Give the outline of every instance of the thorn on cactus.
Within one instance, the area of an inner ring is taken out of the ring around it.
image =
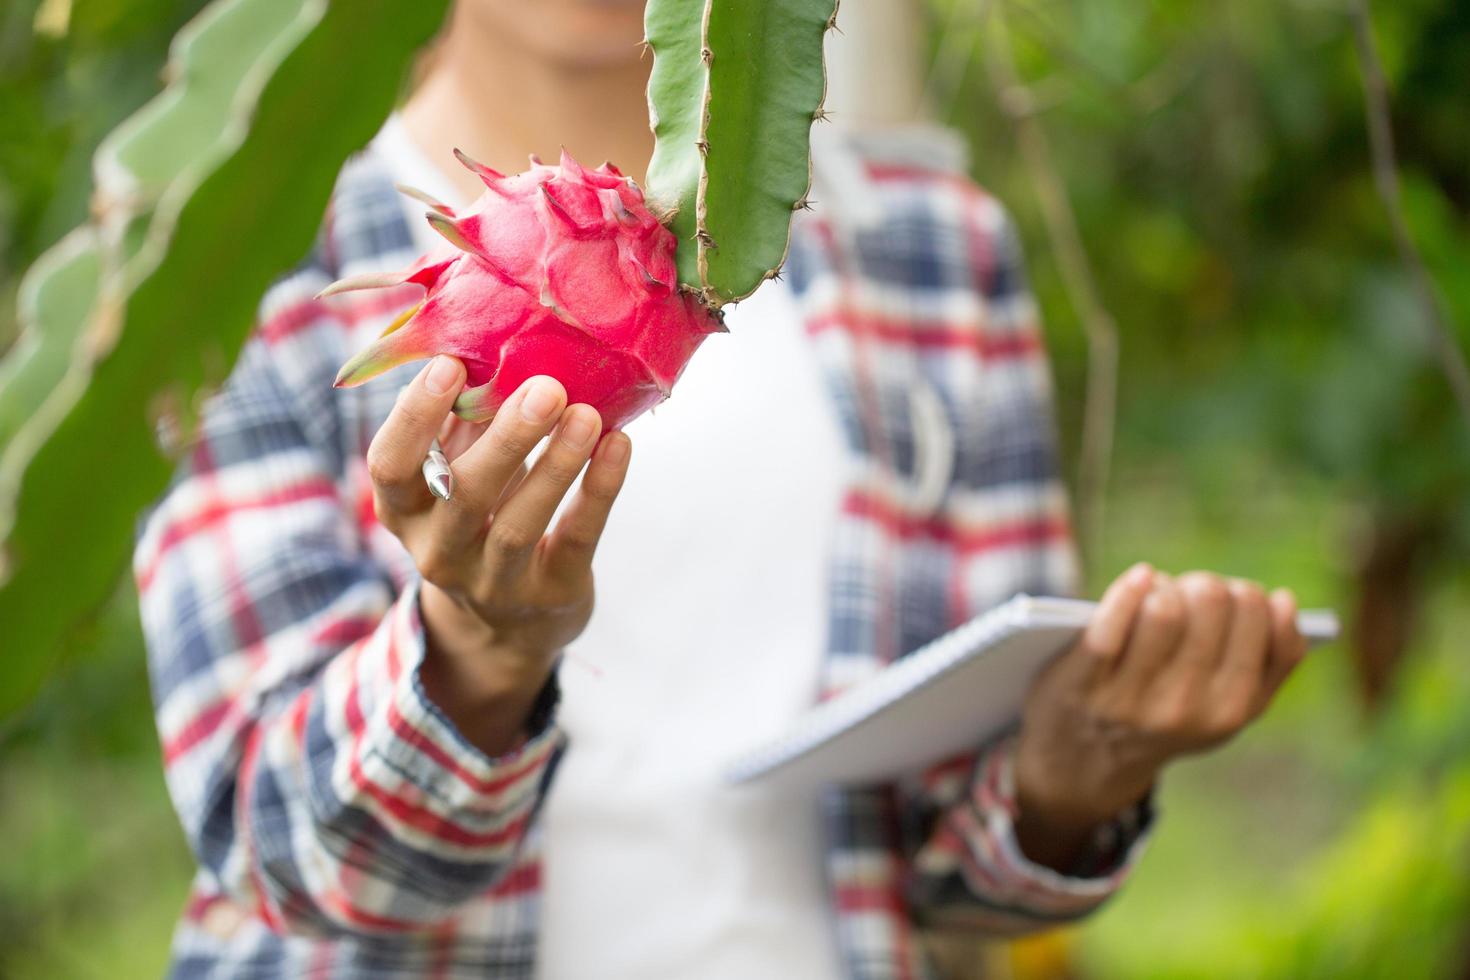
[[[701,61],[707,66],[713,63],[713,52],[708,46],[701,48]]]
[[[695,144],[701,155],[707,156],[709,149],[709,142],[702,138],[697,140]]]
[[[823,106],[819,106],[813,114],[813,120],[815,121],[822,122],[829,121],[831,117],[830,112]]]
[[[816,202],[805,196],[795,202],[793,206],[793,211],[811,211]]]

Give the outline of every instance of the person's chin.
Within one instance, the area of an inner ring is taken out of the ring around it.
[[[470,4],[469,8],[490,29],[503,32],[539,55],[570,68],[603,68],[636,62],[642,54],[644,0],[461,0]]]
[[[584,64],[590,67],[637,61],[642,53],[641,44],[644,34],[642,0],[580,0],[572,10],[567,10],[563,27],[551,41],[556,44],[565,61]]]

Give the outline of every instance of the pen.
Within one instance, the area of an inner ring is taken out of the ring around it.
[[[447,501],[451,498],[453,486],[453,477],[439,440],[435,438],[422,465],[422,472],[429,489],[438,498]]]

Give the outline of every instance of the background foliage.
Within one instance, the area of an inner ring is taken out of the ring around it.
[[[999,958],[1014,974],[1113,977],[1454,977],[1470,968],[1470,667],[1464,659],[1470,628],[1470,441],[1434,360],[1373,183],[1350,22],[1340,0],[1251,0],[1225,5],[1193,0],[996,0],[1005,33],[985,35],[972,0],[934,4],[935,92],[943,115],[972,139],[978,177],[1017,212],[1049,329],[1068,443],[1076,448],[1082,429],[1088,348],[1037,202],[1038,175],[1017,150],[1016,119],[1002,109],[992,72],[995,36],[1007,47],[1046,137],[1121,346],[1118,435],[1104,531],[1091,562],[1097,582],[1141,556],[1168,568],[1205,567],[1295,585],[1308,603],[1337,606],[1363,625],[1349,642],[1312,658],[1265,722],[1220,755],[1181,767],[1163,789],[1164,821],[1150,857],[1124,897],[1079,931],[1020,945]],[[164,795],[140,649],[126,593],[0,745],[0,976],[158,976],[191,865]],[[19,270],[86,215],[89,153],[108,128],[155,92],[168,41],[199,0],[11,0],[0,14],[0,348],[14,335],[11,298]],[[1470,339],[1470,3],[1402,0],[1374,11],[1399,138],[1407,217],[1465,347]]]

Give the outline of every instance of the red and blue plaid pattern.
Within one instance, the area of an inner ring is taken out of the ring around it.
[[[174,944],[175,977],[531,977],[536,946],[539,873],[534,817],[565,743],[553,720],[513,754],[490,760],[471,747],[427,698],[416,678],[424,644],[412,564],[374,518],[363,454],[397,393],[392,381],[341,391],[330,386],[338,365],[413,297],[375,292],[315,301],[314,293],[338,277],[408,264],[413,240],[384,165],[368,153],[345,168],[317,247],[308,261],[265,296],[260,325],[226,387],[214,400],[170,490],[144,523],[135,558],[168,783],[201,869]],[[860,460],[844,499],[832,566],[827,691],[838,691],[1018,590],[1063,595],[1076,584],[1064,489],[1058,477],[1047,363],[1012,228],[996,202],[955,174],[866,154],[858,160],[864,218],[852,221],[839,199],[798,227],[788,271],[851,452]],[[828,869],[843,956],[853,980],[933,977],[914,930],[925,921],[1002,933],[1039,928],[1086,914],[1114,892],[1140,846],[1140,827],[1126,826],[1088,877],[1066,877],[1028,863],[1014,843],[1009,740],[895,785],[830,791],[825,803],[829,832]]]

